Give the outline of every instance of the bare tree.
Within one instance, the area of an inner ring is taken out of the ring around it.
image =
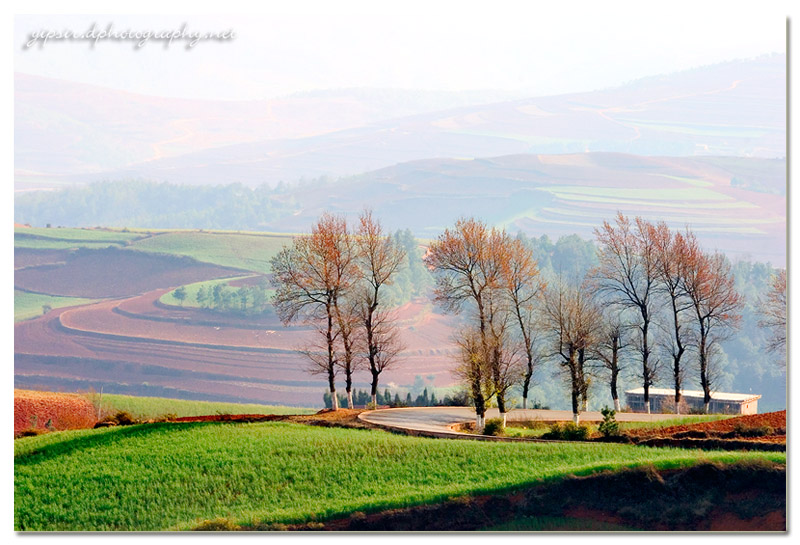
[[[580,421],[580,413],[584,408],[588,399],[588,383],[585,365],[587,360],[586,355],[596,341],[601,317],[600,309],[592,300],[585,285],[579,286],[567,286],[560,278],[558,284],[553,288],[546,289],[542,311],[543,315],[543,324],[548,328],[553,348],[553,354],[569,379],[573,419],[577,425]]]
[[[610,393],[613,401],[615,411],[620,412],[621,408],[618,392],[618,381],[621,374],[625,369],[621,355],[629,345],[628,335],[628,327],[622,322],[619,311],[607,309],[602,319],[602,325],[599,329],[597,336],[597,341],[594,348],[595,357],[608,372]]]
[[[687,256],[682,274],[685,290],[692,303],[697,331],[697,342],[698,364],[700,375],[700,381],[704,394],[704,409],[708,412],[713,384],[713,376],[712,359],[718,342],[728,337],[739,324],[741,317],[739,313],[743,301],[734,288],[734,280],[729,263],[722,253],[707,254],[701,250],[695,240],[687,237]]]
[[[392,277],[400,268],[406,256],[404,250],[391,236],[384,234],[381,224],[372,217],[371,211],[365,210],[360,217],[360,222],[356,232],[356,241],[359,251],[359,257],[363,278],[363,285],[359,292],[361,297],[360,312],[365,335],[366,353],[369,369],[372,377],[371,386],[371,396],[373,405],[377,403],[378,382],[380,374],[394,363],[397,355],[402,349],[394,321],[388,311],[379,311],[383,286],[391,284]]]
[[[689,330],[684,316],[693,306],[686,292],[682,276],[685,269],[685,262],[690,259],[689,248],[696,243],[693,235],[688,229],[686,235],[679,233],[672,233],[664,221],[654,226],[650,225],[650,239],[656,259],[656,269],[659,281],[658,291],[664,295],[668,301],[670,318],[665,337],[667,340],[665,345],[671,359],[675,410],[680,415],[682,385],[685,373],[682,363],[682,359],[687,349]]]
[[[360,302],[351,296],[344,295],[337,298],[334,306],[336,321],[337,335],[341,345],[340,356],[337,360],[337,364],[345,374],[345,384],[348,408],[354,409],[352,394],[353,375],[361,366],[361,360],[358,356],[357,346],[361,344],[359,324],[360,320],[359,312]]]
[[[787,304],[787,287],[786,270],[782,269],[774,278],[765,299],[761,300],[759,306],[759,313],[763,316],[758,325],[769,330],[769,335],[767,347],[768,352],[779,353],[782,357],[780,361],[784,368],[786,364]]]
[[[336,343],[339,334],[337,312],[338,300],[351,286],[357,275],[352,247],[345,219],[325,213],[312,228],[311,234],[295,237],[291,246],[284,247],[271,261],[273,275],[272,284],[276,290],[273,301],[276,312],[285,325],[297,320],[318,325],[319,335],[325,340],[316,348],[322,348],[322,354],[313,350],[304,351],[311,361],[312,371],[326,374],[334,410],[338,409],[338,399],[336,395],[335,380],[338,359]]]
[[[639,318],[637,325],[639,332],[637,347],[641,356],[641,378],[644,389],[644,402],[649,413],[649,389],[656,380],[658,368],[658,360],[651,357],[650,330],[654,307],[653,296],[658,279],[657,259],[646,222],[638,217],[633,221],[619,213],[616,219],[616,227],[604,221],[602,228],[594,230],[600,246],[599,251],[600,266],[592,273],[599,289],[613,303],[624,308],[636,309]]]
[[[524,369],[522,373],[522,387],[523,409],[527,408],[527,400],[534,371],[542,359],[539,343],[540,338],[537,321],[537,310],[541,302],[542,290],[544,286],[540,281],[538,266],[531,249],[525,246],[520,239],[509,241],[508,259],[501,263],[501,280],[509,303],[510,311],[517,326],[520,337],[521,350],[524,358]]]

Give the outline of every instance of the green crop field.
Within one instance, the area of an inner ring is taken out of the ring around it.
[[[14,321],[17,322],[33,318],[43,314],[43,305],[49,305],[52,309],[71,306],[87,304],[100,301],[96,299],[90,299],[71,297],[61,297],[44,294],[32,293],[19,290],[14,290]]]
[[[15,238],[34,237],[57,240],[65,240],[83,242],[93,242],[124,243],[131,240],[142,237],[144,233],[125,232],[120,230],[98,229],[68,228],[15,228]]]
[[[503,491],[572,474],[589,474],[600,470],[652,464],[657,468],[682,467],[703,460],[729,462],[745,459],[765,459],[785,464],[785,453],[720,452],[581,443],[521,444],[429,439],[397,435],[381,431],[327,428],[285,423],[229,424],[195,423],[191,424],[157,424],[55,433],[15,440],[15,530],[70,531],[107,530],[141,531],[191,529],[205,520],[221,518],[240,524],[318,520],[357,511],[369,511],[434,502],[463,494]]]
[[[288,235],[268,234],[254,234],[188,231],[172,231],[136,241],[132,244],[132,248],[143,251],[189,256],[199,261],[261,273],[270,272],[270,259],[286,244],[291,243],[292,237]]]
[[[168,414],[173,414],[180,417],[222,414],[313,414],[318,409],[269,405],[198,401],[151,397],[145,397],[111,394],[103,394],[94,393],[90,396],[96,405],[101,403],[103,414],[112,414],[118,411],[127,411],[137,418],[143,420],[151,419]]]
[[[183,286],[186,291],[186,298],[182,305],[179,300],[174,297],[174,290],[162,295],[159,300],[163,303],[169,305],[197,308],[201,306],[196,299],[197,293],[203,286],[206,290],[213,289],[214,285],[221,284],[226,285],[235,280],[251,277],[251,274],[238,277],[219,279],[197,282]],[[275,292],[273,290],[268,290],[270,295]]]

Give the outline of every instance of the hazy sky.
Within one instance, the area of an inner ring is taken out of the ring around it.
[[[502,2],[352,2],[337,0],[329,2],[270,2],[254,15],[16,15],[14,25],[14,71],[89,83],[153,95],[200,98],[261,99],[314,89],[350,87],[372,87],[450,90],[471,89],[501,89],[536,94],[548,94],[608,87],[641,77],[733,59],[785,51],[786,12],[783,3],[749,3],[748,9],[717,1],[669,2],[595,2]],[[153,40],[136,50],[131,42],[100,41],[92,49],[87,42],[50,41],[42,47],[24,48],[30,33],[44,29],[84,32],[96,23],[98,29],[153,31],[179,29],[185,22],[188,31],[234,31],[235,39],[225,42],[201,42],[189,50],[179,41],[166,48]]]

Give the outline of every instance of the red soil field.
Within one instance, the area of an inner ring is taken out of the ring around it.
[[[656,434],[660,436],[667,437],[680,433],[690,431],[701,431],[713,433],[725,433],[734,431],[738,427],[758,427],[767,426],[776,431],[783,430],[783,434],[777,433],[773,436],[778,440],[785,441],[786,419],[786,410],[775,412],[742,416],[715,421],[667,427],[655,430],[647,429],[634,429],[625,433],[632,436],[646,436]],[[771,440],[768,438],[762,437],[758,439]]]
[[[14,253],[14,265],[15,269],[51,264],[62,263],[66,262],[67,257],[69,254],[69,250],[55,250],[19,248],[15,248]]]
[[[79,249],[68,254],[65,263],[45,265],[15,270],[14,286],[25,290],[56,295],[96,298],[102,298],[130,296],[161,287],[173,287],[195,282],[240,274],[239,270],[201,263],[188,258],[153,254],[130,250],[109,248],[101,250]]]
[[[49,428],[59,430],[92,428],[97,421],[93,404],[86,398],[77,394],[68,394],[14,389],[14,433],[16,437],[22,430],[35,429],[43,430]]]
[[[55,310],[40,318],[15,324],[15,377],[19,385],[27,387],[58,385],[73,388],[84,388],[116,385],[127,393],[211,399],[224,399],[293,405],[320,406],[326,385],[323,377],[309,374],[307,359],[293,350],[311,333],[307,328],[285,328],[273,316],[274,333],[234,326],[236,320],[208,311],[156,307],[154,303],[163,290],[126,300]],[[386,370],[381,377],[381,387],[412,384],[416,375],[433,376],[435,386],[447,386],[455,382],[450,373],[453,363],[439,340],[448,338],[452,330],[444,315],[429,315],[427,303],[407,304],[398,311],[405,339],[411,340],[396,369]],[[209,314],[219,320],[219,326],[185,324],[184,320],[209,319]],[[370,376],[362,372],[356,376],[355,387],[366,390]],[[263,334],[270,342],[257,343]],[[113,311],[116,304],[126,315]]]

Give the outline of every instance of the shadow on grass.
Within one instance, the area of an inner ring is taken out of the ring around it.
[[[197,428],[221,424],[212,422],[193,422],[189,423],[153,423],[114,427],[95,434],[76,437],[44,445],[29,452],[15,455],[14,461],[15,465],[22,466],[30,464],[39,463],[85,449],[106,446],[118,441],[133,438],[140,438],[167,431],[174,431],[182,429]]]

